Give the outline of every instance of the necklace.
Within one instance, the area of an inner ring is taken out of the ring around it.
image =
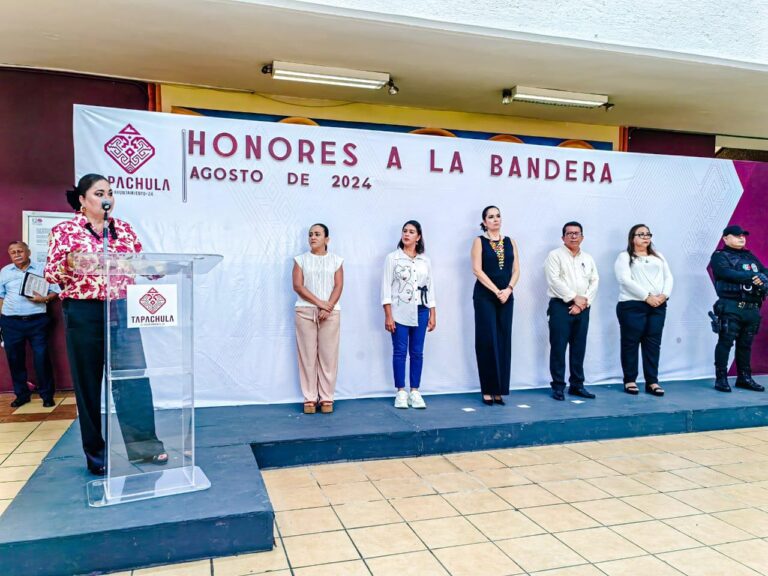
[[[489,238],[489,242],[492,249],[495,253],[498,261],[499,269],[504,269],[505,255],[503,237],[495,241]]]
[[[89,221],[85,225],[86,230],[95,238],[98,240],[102,240],[103,236],[97,233]],[[109,235],[112,240],[117,240],[117,235],[114,223],[111,219],[107,227]],[[102,229],[102,235],[103,233],[103,227]]]

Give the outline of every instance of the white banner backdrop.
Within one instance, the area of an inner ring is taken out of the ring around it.
[[[656,247],[667,257],[676,280],[663,337],[660,371],[662,381],[712,376],[714,339],[706,313],[716,296],[705,269],[743,190],[731,161],[553,148],[496,142],[75,106],[74,119],[76,176],[95,171],[109,177],[117,197],[115,215],[132,223],[148,252],[221,253],[225,260],[207,276],[198,278],[195,296],[196,332],[196,396],[200,406],[299,401],[291,277],[292,257],[306,250],[308,226],[318,221],[329,225],[332,251],[344,257],[345,285],[341,303],[341,355],[336,397],[347,398],[392,394],[391,344],[378,298],[385,255],[396,247],[402,224],[410,218],[422,222],[427,255],[432,259],[437,301],[437,330],[427,335],[422,391],[428,394],[479,390],[475,358],[470,249],[486,205],[500,206],[504,232],[519,243],[521,278],[515,293],[511,387],[540,387],[549,385],[546,285],[542,266],[547,252],[561,244],[561,226],[573,219],[584,224],[584,249],[595,257],[602,279],[592,311],[585,370],[589,385],[621,381],[618,326],[615,314],[618,289],[613,270],[614,259],[626,246],[628,229],[639,221],[650,226]],[[142,330],[149,359],[162,353],[162,330]],[[155,390],[158,401],[163,402],[163,390]]]

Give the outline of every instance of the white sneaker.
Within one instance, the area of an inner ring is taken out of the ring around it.
[[[400,389],[397,393],[395,398],[394,405],[395,408],[406,409],[409,407],[409,398],[408,394],[404,389]]]
[[[411,407],[415,409],[425,409],[426,405],[419,391],[413,389],[408,397],[408,402]]]

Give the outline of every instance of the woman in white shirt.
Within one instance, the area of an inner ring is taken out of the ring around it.
[[[673,278],[669,267],[664,257],[654,249],[649,228],[643,224],[637,224],[629,230],[627,250],[619,254],[615,263],[615,272],[620,288],[617,310],[621,336],[621,360],[625,393],[636,395],[639,391],[636,383],[638,374],[638,348],[642,348],[642,359],[646,393],[663,397],[664,391],[658,384],[658,369],[661,341],[667,305],[673,286]]]
[[[403,225],[399,248],[386,256],[381,289],[381,299],[385,315],[385,329],[392,334],[393,352],[393,368],[396,391],[394,407],[404,409],[410,407],[424,409],[426,405],[419,391],[423,362],[423,351],[426,332],[434,330],[436,323],[436,308],[430,259],[424,254],[424,244],[420,222],[410,220]],[[410,358],[409,382],[410,393],[405,392],[405,367],[408,354]]]
[[[295,306],[295,320],[300,382],[304,401],[304,414],[315,414],[318,401],[322,413],[333,413],[333,399],[338,367],[339,347],[340,307],[338,303],[343,289],[343,258],[328,252],[329,234],[327,225],[317,223],[309,228],[309,251],[294,258],[293,273],[293,288],[298,296]]]

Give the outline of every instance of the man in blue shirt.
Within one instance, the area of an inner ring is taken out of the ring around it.
[[[35,292],[33,297],[22,296],[21,290],[25,275],[29,273],[42,277],[44,273],[42,266],[31,262],[29,246],[21,241],[14,241],[7,248],[12,263],[0,269],[0,321],[6,354],[16,397],[10,406],[16,408],[30,402],[30,392],[27,385],[26,354],[26,343],[29,342],[32,349],[39,394],[42,398],[44,407],[54,407],[54,387],[48,355],[48,328],[47,303],[56,298],[60,288],[49,284],[45,296]]]

